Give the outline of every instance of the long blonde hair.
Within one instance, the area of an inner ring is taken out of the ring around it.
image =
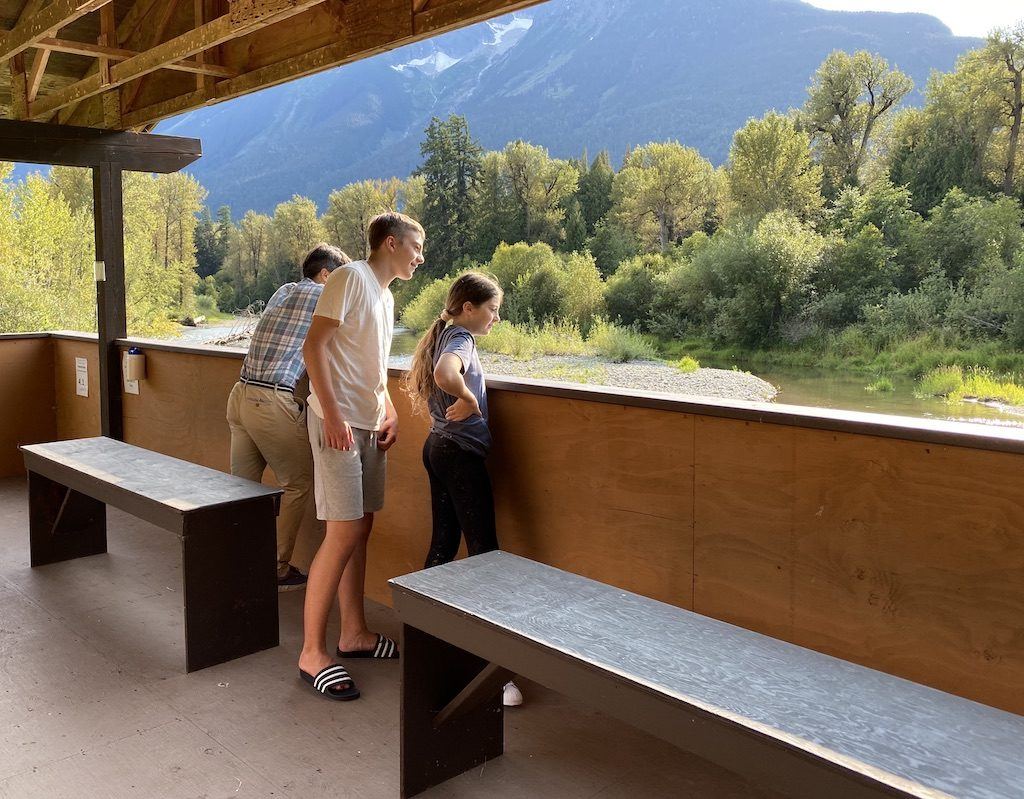
[[[437,389],[433,376],[435,351],[442,332],[449,322],[461,313],[466,302],[478,306],[502,295],[502,289],[495,280],[479,272],[466,272],[455,280],[449,290],[443,311],[422,336],[413,355],[411,367],[404,380],[404,389],[410,398],[414,414],[425,412],[426,403]]]

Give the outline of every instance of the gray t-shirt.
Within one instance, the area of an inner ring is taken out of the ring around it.
[[[435,351],[433,362],[435,368],[443,353],[454,353],[462,362],[462,373],[467,386],[476,398],[483,416],[475,415],[461,422],[448,421],[445,417],[445,412],[457,399],[437,387],[429,399],[428,406],[432,423],[431,431],[456,442],[464,449],[484,457],[488,454],[491,444],[491,436],[487,422],[488,412],[485,382],[473,335],[466,329],[458,325],[449,325],[441,332]]]

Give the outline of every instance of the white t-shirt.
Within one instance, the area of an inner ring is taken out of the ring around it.
[[[385,415],[385,396],[387,381],[387,367],[394,327],[394,300],[389,288],[382,289],[367,261],[356,261],[336,269],[330,274],[315,308],[314,315],[338,320],[339,326],[327,346],[329,374],[343,419],[352,426],[366,430],[379,430]],[[322,406],[314,391],[309,396],[309,406],[320,418],[324,418]]]

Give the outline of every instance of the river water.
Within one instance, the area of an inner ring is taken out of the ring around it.
[[[781,403],[956,421],[963,421],[1024,428],[1024,412],[969,402],[950,404],[938,399],[919,399],[914,396],[914,381],[906,378],[892,378],[894,392],[867,392],[864,387],[871,382],[870,376],[809,369],[791,370],[751,369],[754,374],[771,383],[780,390],[774,401]],[[178,340],[184,343],[202,343],[220,338],[239,328],[237,323],[199,328],[183,328],[183,334]],[[392,349],[392,356],[409,355],[414,350],[417,338],[411,331],[399,329],[395,333]],[[248,342],[242,341],[231,345],[244,347]]]

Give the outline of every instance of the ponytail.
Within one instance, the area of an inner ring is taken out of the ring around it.
[[[403,381],[403,386],[410,399],[414,415],[424,412],[427,402],[437,389],[433,375],[436,350],[442,333],[446,326],[461,313],[466,302],[477,306],[502,294],[502,290],[495,280],[478,272],[467,272],[456,279],[449,290],[444,308],[421,338],[416,347],[410,368]]]
[[[439,318],[434,321],[418,343],[413,356],[411,366],[404,380],[404,388],[410,399],[414,415],[424,413],[427,400],[436,389],[433,373],[435,351],[442,332],[448,324],[445,319]]]

